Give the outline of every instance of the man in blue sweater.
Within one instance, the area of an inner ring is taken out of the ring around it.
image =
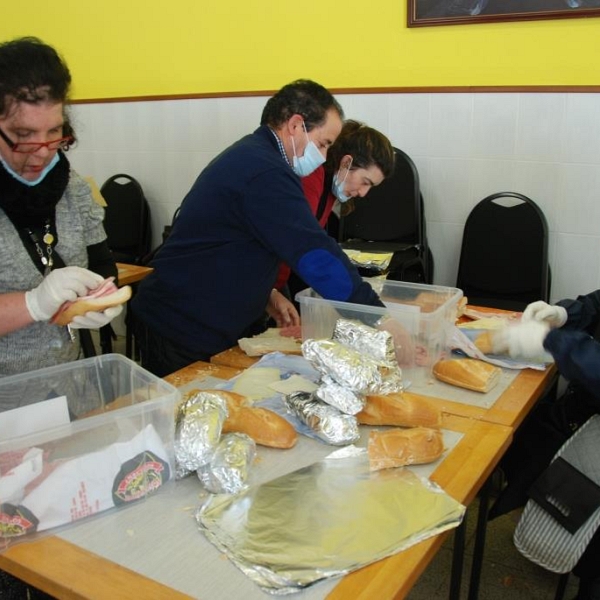
[[[285,86],[268,101],[263,111],[260,127],[225,150],[204,169],[185,198],[171,235],[151,263],[155,271],[141,283],[132,304],[137,323],[137,333],[143,366],[159,376],[164,376],[197,360],[207,360],[213,355],[235,345],[238,339],[252,333],[250,329],[267,310],[279,326],[297,323],[298,317],[292,305],[273,289],[280,263],[285,262],[324,298],[376,306],[384,306],[368,283],[364,282],[338,245],[323,229],[312,214],[301,187],[300,178],[309,174],[325,161],[327,151],[342,130],[343,110],[328,90],[313,81],[299,80]]]

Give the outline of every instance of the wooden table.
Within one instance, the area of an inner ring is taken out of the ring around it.
[[[186,510],[190,510],[188,503],[198,501],[197,481],[190,477],[172,485],[172,489],[124,510],[110,513],[77,525],[64,533],[17,545],[0,554],[0,567],[59,598],[84,598],[97,599],[132,598],[171,599],[197,597],[206,600],[228,600],[236,596],[222,590],[222,581],[230,585],[237,579],[246,600],[270,598],[229,562],[199,533]],[[460,432],[459,440],[432,472],[431,478],[458,501],[468,504],[492,471],[510,442],[513,429],[506,426],[449,415],[444,427],[449,431]],[[350,574],[342,579],[323,582],[295,595],[298,600],[327,598],[331,600],[403,598],[432,559],[449,531],[415,545],[408,549]],[[302,435],[295,449],[283,451],[259,448],[258,466],[273,460],[298,462],[295,468],[313,460],[312,453],[329,453],[333,448]],[[198,385],[214,377],[228,378],[238,373],[237,369],[207,363],[197,362],[165,379],[176,385],[186,387]],[[211,557],[220,568],[226,569],[227,577],[215,581],[213,570],[202,567]],[[88,530],[86,541],[74,543],[63,538],[76,538]],[[146,514],[142,526],[132,526],[128,522]],[[157,502],[167,505],[168,510],[152,514]],[[142,556],[142,563],[135,571],[128,563]],[[98,545],[107,544],[106,556],[96,549]],[[181,569],[182,575],[173,581],[175,567]],[[118,553],[126,559],[113,558]]]

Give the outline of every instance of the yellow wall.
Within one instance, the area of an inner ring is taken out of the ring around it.
[[[29,0],[23,3],[5,2],[0,23],[0,40],[23,35],[36,35],[56,47],[65,56],[74,76],[73,99],[267,90],[273,90],[298,77],[309,77],[331,88],[443,86],[599,85],[600,81],[598,58],[600,54],[600,18],[572,19],[416,28],[406,28],[406,0],[108,0]]]

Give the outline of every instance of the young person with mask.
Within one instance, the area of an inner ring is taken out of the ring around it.
[[[236,344],[266,310],[279,326],[292,324],[279,302],[289,309],[294,306],[274,289],[279,263],[286,262],[324,298],[378,306],[384,306],[369,284],[364,282],[338,245],[316,221],[304,196],[300,181],[324,163],[329,149],[341,132],[343,111],[329,91],[313,81],[299,80],[283,87],[265,104],[260,127],[225,150],[204,169],[185,198],[171,235],[151,263],[154,270],[140,285],[132,304],[138,325],[137,333],[143,366],[161,377],[198,360],[204,360]],[[403,353],[411,354],[410,338],[403,329],[396,332]],[[392,329],[397,324],[389,318],[385,327]]]
[[[48,323],[52,316],[64,302],[86,294],[109,276],[118,273],[107,243],[103,223],[103,209],[93,200],[89,186],[70,167],[65,153],[75,139],[64,110],[72,78],[67,66],[54,49],[35,38],[24,38],[0,44],[0,240],[0,377],[75,360],[80,356],[79,338],[66,328]],[[76,317],[70,328],[97,328],[106,324],[121,311],[121,306]]]
[[[349,214],[354,209],[355,198],[364,198],[372,187],[379,185],[385,178],[391,176],[394,168],[395,156],[393,146],[387,137],[378,131],[360,122],[353,120],[345,121],[340,134],[328,152],[326,162],[312,173],[300,180],[311,210],[322,227],[326,226],[336,201],[339,202],[341,215]],[[287,286],[286,292],[293,301],[296,293],[307,287],[306,283],[301,279],[286,265],[282,265],[277,279],[276,288],[282,290]]]

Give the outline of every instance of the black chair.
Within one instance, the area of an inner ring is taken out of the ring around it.
[[[395,148],[396,159],[394,173],[378,186],[371,189],[365,198],[357,201],[355,210],[339,220],[338,240],[343,248],[371,252],[393,252],[393,257],[390,264],[387,279],[431,284],[433,280],[433,258],[427,242],[424,206],[417,168],[409,156],[401,150]]]
[[[150,207],[140,184],[136,179],[129,175],[121,173],[112,176],[105,181],[99,190],[106,202],[104,224],[107,235],[107,242],[116,262],[132,264],[142,264],[144,259],[150,252],[152,240],[151,219]],[[117,338],[110,324],[100,328],[100,346],[103,354],[112,352],[112,341]],[[126,317],[126,326],[129,328],[130,312],[128,309]]]
[[[470,304],[521,311],[531,302],[538,300],[548,301],[550,296],[551,278],[548,256],[548,228],[545,216],[535,202],[520,193],[510,192],[499,192],[484,198],[472,210],[465,223],[456,286],[462,290]]]
[[[100,189],[102,195],[106,203],[104,224],[108,239],[108,244],[117,262],[133,264],[139,264],[150,251],[152,242],[151,217],[149,205],[142,188],[137,180],[127,174],[118,174],[107,179]]]

